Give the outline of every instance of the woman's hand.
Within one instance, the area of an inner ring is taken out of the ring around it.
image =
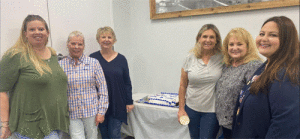
[[[180,122],[180,117],[183,116],[188,116],[185,110],[183,109],[179,109],[178,113],[177,114],[179,124]]]
[[[185,99],[186,91],[188,84],[189,80],[188,82],[188,73],[184,71],[183,67],[181,70],[181,71],[180,87],[179,88],[179,110],[177,114],[179,124],[180,122],[180,117],[186,115],[184,116],[188,116],[184,108],[185,106]]]
[[[8,126],[4,126],[4,125],[1,127],[1,136],[0,136],[1,139],[3,138],[3,139],[5,139],[11,136],[11,131],[10,131],[10,128]],[[4,126],[4,127],[3,126]]]
[[[0,115],[1,119],[0,119],[2,123],[0,126],[0,136],[1,134],[0,138],[2,139],[3,138],[5,139],[9,137],[10,135],[11,137],[11,132],[9,126],[9,102],[8,93],[4,92],[0,92]]]
[[[97,114],[95,120],[96,125],[97,127],[99,123],[103,123],[105,119],[105,116],[100,114]]]
[[[133,103],[132,105],[126,105],[127,113],[131,112],[134,107]]]

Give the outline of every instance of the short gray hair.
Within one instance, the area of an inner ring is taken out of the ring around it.
[[[83,43],[85,46],[85,42],[84,39],[85,41],[83,34],[79,31],[74,31],[70,33],[68,37],[67,44],[70,42],[71,38],[75,36],[79,36],[83,38]]]

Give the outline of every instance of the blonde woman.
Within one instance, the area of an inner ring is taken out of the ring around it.
[[[49,31],[48,27],[44,19],[38,15],[28,15],[23,22],[20,36],[16,44],[5,53],[0,64],[0,115],[2,124],[1,129],[2,134],[0,138],[8,138],[13,133],[18,137],[23,139],[38,138],[57,139],[59,130],[68,133],[69,127],[69,121],[67,101],[67,77],[59,65],[55,51],[50,47],[45,47],[48,41]],[[8,99],[8,93],[9,92],[10,96]]]
[[[218,79],[220,78],[222,69],[222,61],[223,57],[221,51],[221,39],[220,34],[216,26],[212,24],[205,24],[200,30],[196,38],[196,45],[191,52],[187,57],[183,66],[181,70],[181,76],[179,92],[179,101],[178,122],[181,116],[187,116],[190,118],[189,129],[190,135],[192,139],[207,138],[215,138],[217,134],[219,128],[218,123],[215,112],[215,86]]]
[[[111,139],[109,138],[117,139],[121,138],[121,127],[122,123],[127,123],[127,113],[131,111],[134,107],[132,97],[132,91],[131,80],[130,80],[128,64],[125,56],[113,50],[114,43],[117,41],[115,33],[111,27],[102,27],[97,30],[96,38],[99,44],[100,44],[101,50],[95,52],[90,55],[90,57],[96,58],[100,63],[103,69],[108,88],[109,104],[108,110],[105,116],[104,122],[99,124],[99,128],[101,132],[102,139]]]
[[[219,123],[223,130],[223,134],[226,139],[231,138],[231,131],[232,127],[233,113],[236,102],[239,95],[239,92],[242,88],[250,79],[250,78],[255,71],[262,63],[261,58],[259,57],[257,48],[251,35],[249,32],[242,28],[233,28],[227,35],[224,40],[223,45],[223,54],[224,56],[223,61],[225,64],[223,69],[221,78],[218,81],[216,87],[216,113]]]

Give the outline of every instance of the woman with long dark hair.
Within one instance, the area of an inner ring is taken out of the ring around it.
[[[235,110],[235,116],[233,122],[232,138],[300,138],[299,111],[299,41],[298,34],[293,22],[288,18],[284,16],[280,16],[278,17],[273,17],[265,21],[257,38],[256,41],[257,46],[260,53],[268,59],[254,74],[251,81],[248,82],[241,91]]]

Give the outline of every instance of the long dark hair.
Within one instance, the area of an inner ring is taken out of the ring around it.
[[[267,85],[275,80],[276,80],[280,81],[278,77],[280,70],[284,69],[285,71],[284,77],[288,77],[291,82],[296,85],[299,85],[299,40],[297,31],[293,22],[288,18],[284,16],[277,16],[270,18],[264,22],[263,26],[267,23],[272,21],[276,23],[279,29],[279,37],[280,45],[273,55],[270,56],[267,67],[258,80],[254,82],[251,86],[250,92],[253,94],[256,94]]]

